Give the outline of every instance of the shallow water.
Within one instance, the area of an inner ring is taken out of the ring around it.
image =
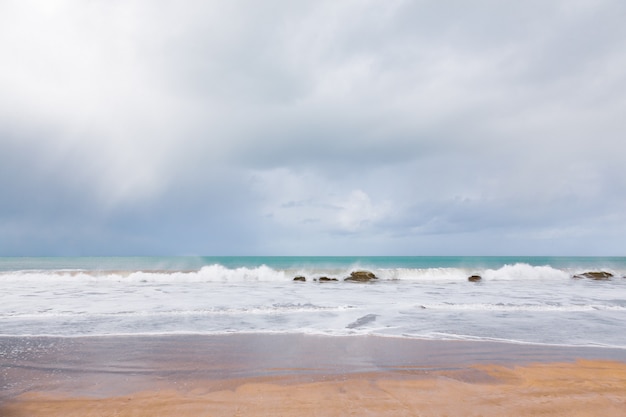
[[[411,257],[323,258],[244,258],[0,258],[2,302],[0,306],[0,336],[65,336],[267,333],[293,333],[335,335],[375,335],[433,339],[489,340],[519,343],[615,347],[626,349],[626,258],[470,258],[456,257],[434,258]],[[342,281],[351,271],[367,268],[380,278],[372,283],[354,283]],[[615,275],[611,280],[572,279],[575,275],[586,271],[608,271]],[[336,277],[339,281],[322,283],[314,280],[322,276]],[[472,274],[479,274],[483,279],[476,283],[466,281]],[[296,275],[307,276],[307,282],[293,282]]]

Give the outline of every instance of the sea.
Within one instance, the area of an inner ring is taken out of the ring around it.
[[[239,333],[325,335],[329,336],[366,335],[420,339],[494,341],[521,344],[606,347],[626,349],[626,257],[362,257],[90,257],[0,258],[0,337],[31,337],[52,336],[69,338],[138,335],[215,335]],[[353,271],[371,271],[378,278],[367,282],[345,281]],[[607,272],[613,276],[600,280],[577,276],[587,272]],[[476,274],[482,278],[474,283],[467,279]],[[307,281],[293,281],[296,276],[304,277]],[[324,282],[323,277],[337,280]]]

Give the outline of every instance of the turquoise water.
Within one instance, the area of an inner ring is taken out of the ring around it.
[[[126,258],[0,258],[0,335],[25,337],[50,335],[67,337],[139,335],[256,333],[284,333],[341,335],[370,335],[430,339],[452,339],[577,346],[608,346],[626,349],[626,258],[570,257],[130,257]],[[343,279],[361,268],[372,272],[379,278],[369,283],[352,283]],[[611,279],[598,281],[574,276],[589,271],[612,273]],[[476,273],[483,278],[478,282],[469,282],[467,278]],[[322,276],[336,278],[333,282],[319,282]],[[293,282],[295,276],[306,276],[306,282]]]

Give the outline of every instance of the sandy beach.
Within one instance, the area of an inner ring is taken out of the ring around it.
[[[2,390],[0,415],[7,417],[30,416],[277,416],[337,416],[346,414],[384,416],[495,416],[506,415],[621,416],[626,408],[626,352],[618,349],[553,347],[479,342],[431,341],[373,337],[333,337],[290,335],[238,335],[224,336],[112,337],[90,338],[0,338],[2,349]]]

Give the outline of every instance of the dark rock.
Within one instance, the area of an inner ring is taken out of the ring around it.
[[[473,275],[469,277],[468,276],[468,281],[473,282],[478,282],[482,280],[482,277],[478,275]]]
[[[602,271],[590,271],[592,272],[587,272],[573,276],[573,278],[577,279],[586,278],[596,280],[610,280],[613,276],[613,274],[608,272]]]
[[[351,329],[357,328],[374,321],[376,321],[377,315],[375,314],[369,314],[359,318],[355,321],[347,325],[346,328]]]
[[[305,282],[306,280],[307,279],[303,276],[297,276],[292,280],[295,281],[300,281]]]
[[[324,276],[323,276],[318,279],[319,281],[320,282],[324,282],[337,281],[339,280],[335,278],[331,278]]]
[[[368,271],[353,271],[350,275],[350,277],[346,278],[345,281],[366,282],[367,282],[378,279],[372,272]]]

